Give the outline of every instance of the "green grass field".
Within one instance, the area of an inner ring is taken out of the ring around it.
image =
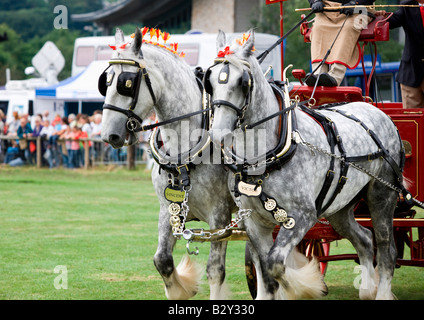
[[[153,256],[156,249],[158,233],[157,226],[159,205],[151,182],[150,173],[144,171],[142,167],[135,171],[129,171],[124,168],[100,168],[89,170],[54,170],[27,168],[12,168],[0,167],[0,299],[43,299],[54,300],[83,299],[158,300],[165,299],[163,283],[153,264]],[[352,286],[358,274],[355,270],[356,262],[350,261],[330,262],[325,279],[330,293],[323,299],[334,300],[358,299],[358,291]],[[227,282],[234,300],[250,299],[244,273],[244,241],[234,241],[229,244],[227,259]],[[394,272],[393,291],[399,299],[406,300],[424,299],[424,269],[413,267],[402,267]],[[331,254],[354,253],[349,243],[344,240],[332,243]],[[205,268],[209,249],[209,243],[197,244],[201,253],[193,259]],[[201,290],[194,299],[207,300],[210,292],[204,275]],[[179,241],[174,252],[175,259],[178,263],[185,253],[185,242]],[[196,227],[197,223],[192,222],[189,226]]]

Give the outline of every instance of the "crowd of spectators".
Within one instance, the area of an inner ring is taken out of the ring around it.
[[[90,116],[86,114],[69,114],[66,118],[59,115],[51,116],[48,111],[30,117],[26,114],[21,116],[17,112],[13,112],[13,120],[8,122],[4,114],[0,108],[0,136],[8,136],[0,139],[0,161],[3,165],[18,166],[26,164],[35,165],[37,161],[37,144],[34,138],[41,137],[41,156],[42,166],[53,168],[61,166],[69,169],[84,167],[85,161],[85,149],[87,137],[90,141],[88,142],[89,154],[89,161],[97,161],[105,163],[124,164],[127,160],[127,148],[114,149],[109,145],[101,142],[102,118],[102,110],[97,110]],[[146,152],[148,148],[147,143],[149,133],[143,133],[139,135],[140,141],[135,154],[136,158],[147,162],[147,170],[152,168],[152,157]],[[153,113],[142,125],[151,124],[156,120]]]
[[[9,137],[0,140],[0,162],[5,165],[18,166],[26,164],[35,165],[37,161],[37,144],[34,138],[41,137],[41,156],[42,166],[53,168],[61,166],[69,169],[84,167],[86,142],[88,137],[89,161],[93,161],[101,157],[103,162],[118,164],[125,163],[127,155],[127,148],[114,149],[109,145],[101,142],[102,118],[102,110],[96,110],[90,117],[86,114],[69,114],[66,118],[59,115],[51,117],[48,111],[31,117],[25,114],[21,116],[16,112],[13,113],[13,121],[6,122],[5,114],[0,109],[0,135]],[[140,134],[140,144],[136,150],[136,157],[146,161],[148,170],[152,167],[151,157],[146,153],[147,148],[148,133]],[[144,124],[149,124],[155,121],[154,113]]]
[[[0,113],[0,134],[11,137],[16,137],[16,139],[1,139],[0,153],[3,163],[12,166],[19,166],[25,164],[35,164],[36,158],[37,145],[34,139],[26,139],[32,137],[42,137],[42,164],[51,168],[62,166],[68,168],[78,168],[84,166],[84,144],[79,140],[83,138],[100,138],[101,134],[102,118],[102,114],[100,110],[95,112],[90,117],[86,114],[69,114],[67,118],[56,115],[51,119],[48,111],[30,117],[26,114],[21,116],[16,112],[13,113],[13,120],[7,123],[3,112]],[[95,152],[94,147],[90,152]],[[90,141],[90,149],[93,145]]]

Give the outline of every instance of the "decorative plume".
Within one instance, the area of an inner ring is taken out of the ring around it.
[[[170,39],[171,35],[167,32],[162,32],[160,29],[144,27],[141,30],[141,31],[143,38],[143,42],[146,43],[153,45],[158,46],[171,52],[183,58],[185,57],[185,53],[184,52],[178,53],[178,43],[170,43],[168,48],[165,43]],[[145,36],[148,32],[150,36],[150,40],[145,40]],[[160,38],[163,40],[164,44],[159,43]],[[114,50],[116,50],[116,46],[109,46]],[[131,34],[131,38],[135,38],[135,34]],[[157,37],[157,41],[153,41],[153,37]],[[122,48],[123,49],[126,47]]]
[[[149,32],[149,28],[147,27],[143,27],[141,30],[143,38],[146,34],[148,30]],[[132,36],[133,38],[134,33]]]
[[[124,43],[126,44],[122,44],[120,47],[119,45],[119,49],[125,49],[128,44],[129,43]],[[112,50],[116,50],[117,48],[117,46],[115,46],[109,45],[109,46]]]
[[[155,36],[156,32],[156,29],[155,28],[151,28],[149,34],[150,32],[150,39],[151,39]]]
[[[168,39],[169,41],[170,36],[171,35],[167,32],[162,32],[161,35],[164,42],[165,44]]]
[[[217,56],[222,58],[226,56],[227,55],[235,53],[229,49],[231,48],[228,46],[227,45],[224,49],[224,50],[219,51]]]

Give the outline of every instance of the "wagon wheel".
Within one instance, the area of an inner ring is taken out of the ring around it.
[[[245,253],[245,271],[248,288],[251,295],[253,299],[255,299],[257,294],[257,283],[256,270],[252,260],[251,254],[247,243],[246,242]]]
[[[299,243],[298,247],[299,251],[309,257],[313,256],[318,258],[328,256],[330,248],[330,242],[319,240],[304,240]],[[256,270],[252,260],[251,254],[247,243],[246,242],[245,253],[245,271],[248,288],[251,295],[254,300],[257,294],[257,283]],[[325,276],[326,270],[329,262],[325,261],[320,263],[320,270],[322,275]]]
[[[300,252],[304,254],[308,257],[315,257],[319,260],[321,274],[324,276],[326,272],[328,264],[328,261],[321,262],[319,257],[324,257],[329,255],[330,246],[330,242],[324,240],[312,239],[303,239],[297,246]]]

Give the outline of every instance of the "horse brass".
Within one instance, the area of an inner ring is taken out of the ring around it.
[[[287,220],[283,222],[283,227],[286,229],[292,229],[295,225],[295,219],[291,217],[290,217],[286,219]]]
[[[179,214],[181,210],[181,208],[179,204],[175,203],[171,203],[168,208],[169,213],[173,216],[175,216]]]
[[[286,222],[287,218],[287,212],[283,209],[280,208],[276,210],[274,214],[274,217],[276,221],[282,223]]]
[[[266,202],[265,200],[264,206],[267,211],[272,211],[276,208],[277,204],[275,200],[271,198],[268,198]]]

